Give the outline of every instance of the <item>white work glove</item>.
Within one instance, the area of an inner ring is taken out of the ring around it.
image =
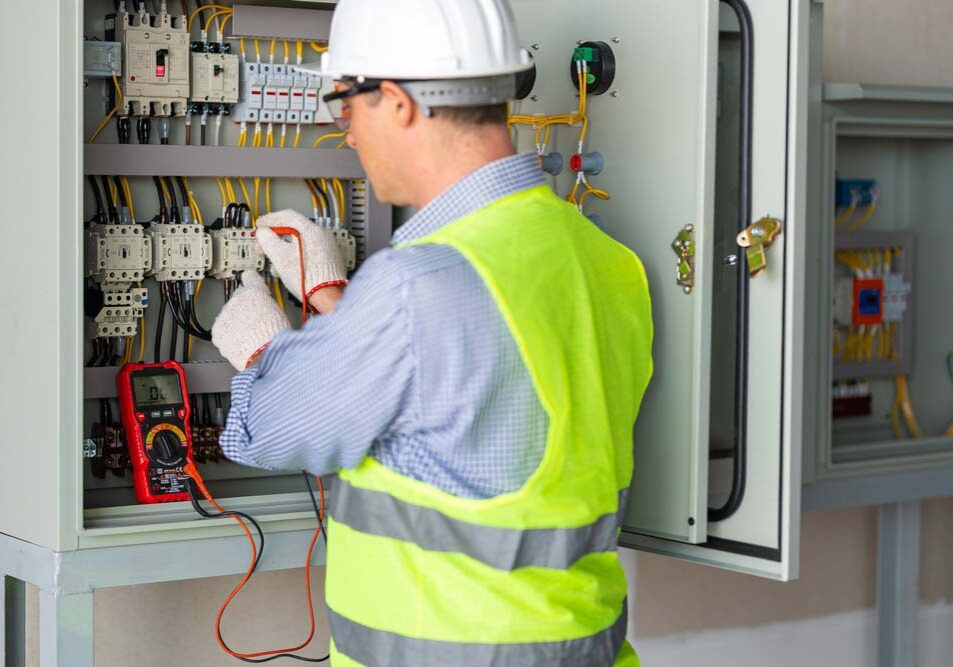
[[[262,276],[253,271],[245,271],[242,275],[243,284],[226,304],[215,321],[212,330],[212,342],[229,362],[241,372],[251,365],[277,335],[291,327],[288,318],[273,298]]]
[[[347,285],[347,269],[346,260],[332,231],[321,227],[296,211],[284,210],[258,218],[256,236],[263,251],[271,261],[273,268],[289,292],[304,303],[315,292],[323,287]],[[303,246],[305,269],[305,295],[301,294],[301,272],[299,248],[297,238],[290,236],[280,237],[270,229],[278,227],[292,228],[299,232]]]

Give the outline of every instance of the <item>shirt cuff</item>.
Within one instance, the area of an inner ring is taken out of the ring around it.
[[[254,382],[258,379],[260,372],[260,366],[253,366],[247,370],[239,373],[233,378],[231,386],[231,405],[225,429],[220,438],[220,444],[223,454],[233,462],[249,466],[260,467],[256,462],[249,457],[249,449],[251,442],[251,437],[247,425],[247,421]]]

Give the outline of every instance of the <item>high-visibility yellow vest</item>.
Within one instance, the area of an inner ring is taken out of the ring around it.
[[[617,555],[617,542],[633,467],[632,429],[652,371],[651,303],[644,270],[635,254],[607,236],[544,185],[511,195],[414,243],[451,245],[471,263],[492,294],[517,344],[549,421],[548,441],[540,466],[520,490],[489,499],[464,499],[397,473],[369,457],[358,468],[341,473],[330,506],[326,591],[332,634],[333,667],[425,667],[638,666],[638,658],[626,641],[626,580]]]

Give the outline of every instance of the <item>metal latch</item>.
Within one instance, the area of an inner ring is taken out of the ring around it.
[[[695,246],[694,225],[686,225],[679,233],[671,246],[678,258],[677,265],[676,281],[686,295],[691,294],[694,288],[695,280]]]
[[[765,217],[745,229],[737,238],[737,244],[745,250],[749,275],[753,279],[758,277],[764,273],[768,265],[767,256],[765,250],[773,244],[782,231],[782,222],[775,218]]]

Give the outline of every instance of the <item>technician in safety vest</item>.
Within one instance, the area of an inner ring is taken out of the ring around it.
[[[323,314],[295,333],[259,276],[250,273],[214,325],[214,343],[241,372],[234,381],[231,414],[221,445],[229,459],[265,469],[341,473],[329,503],[329,548],[326,578],[334,666],[636,666],[639,660],[626,641],[626,581],[617,554],[617,538],[633,466],[632,428],[652,371],[650,298],[641,262],[552,191],[532,155],[516,155],[507,128],[506,101],[514,95],[516,74],[529,68],[507,0],[343,0],[338,4],[321,72],[339,82],[327,99],[340,119],[379,199],[419,211],[394,236],[393,247],[370,257],[345,290],[346,268],[331,233],[292,211],[259,220],[259,241],[287,288]],[[302,295],[298,246],[269,231],[276,226],[297,228],[304,243],[306,294]]]

